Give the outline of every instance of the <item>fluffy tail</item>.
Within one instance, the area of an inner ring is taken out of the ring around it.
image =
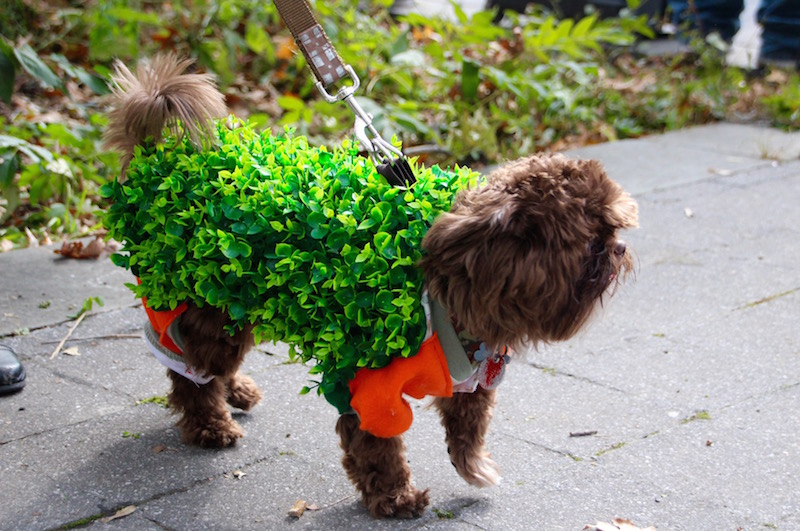
[[[112,94],[114,109],[109,112],[110,124],[105,135],[105,145],[122,153],[122,178],[132,157],[134,148],[150,136],[158,143],[165,126],[171,126],[177,133],[176,122],[180,122],[184,132],[197,144],[213,138],[213,119],[225,116],[227,112],[223,96],[219,91],[212,76],[208,74],[184,74],[185,70],[193,62],[188,59],[178,59],[174,54],[156,56],[152,61],[144,61],[139,64],[134,75],[122,62],[115,62],[115,73],[112,77]]]

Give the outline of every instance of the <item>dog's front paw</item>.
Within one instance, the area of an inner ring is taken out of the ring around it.
[[[244,435],[242,428],[237,422],[231,419],[220,419],[216,421],[209,419],[209,421],[201,424],[197,424],[183,428],[182,437],[184,442],[206,448],[224,448],[234,445],[238,439]]]
[[[469,484],[480,488],[493,486],[498,484],[501,480],[500,469],[496,463],[490,458],[488,452],[483,451],[479,454],[471,454],[467,453],[459,454],[451,451],[451,461],[460,476]]]
[[[364,495],[364,502],[372,515],[377,518],[387,517],[404,518],[416,518],[422,515],[429,502],[429,490],[421,491],[409,485],[398,491],[392,492],[388,494],[374,494],[370,496]]]
[[[227,389],[227,402],[232,406],[236,408],[248,411],[260,401],[263,395],[251,377],[245,375],[237,374],[231,379]]]

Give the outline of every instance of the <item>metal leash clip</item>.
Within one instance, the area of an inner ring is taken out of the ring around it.
[[[403,153],[381,137],[372,123],[373,117],[362,108],[353,96],[360,86],[360,80],[350,65],[344,64],[321,25],[316,20],[307,0],[273,0],[276,6],[304,56],[317,81],[315,85],[322,96],[329,103],[344,101],[355,114],[355,135],[362,147],[368,151],[379,173],[385,177],[390,184],[397,186],[408,186],[416,181],[410,166]],[[353,83],[342,87],[332,96],[325,87],[333,85],[348,76]]]
[[[315,85],[322,96],[328,103],[345,102],[355,115],[354,132],[356,138],[360,144],[369,154],[379,173],[385,177],[390,184],[397,186],[412,185],[416,180],[412,170],[402,151],[397,148],[383,138],[372,123],[373,116],[365,111],[353,96],[360,86],[360,80],[350,65],[344,65],[344,69],[352,80],[352,85],[341,87],[335,95],[331,95],[325,88],[322,82],[317,81]]]

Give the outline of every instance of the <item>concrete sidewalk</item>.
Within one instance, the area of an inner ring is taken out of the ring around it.
[[[59,261],[48,248],[0,253],[0,342],[17,350],[25,364],[29,378],[24,392],[0,398],[0,529],[49,529],[77,523],[100,529],[503,529],[580,530],[587,524],[619,517],[662,530],[800,530],[800,230],[800,137],[755,127],[723,124],[578,150],[572,155],[596,158],[639,200],[641,228],[624,236],[638,255],[639,271],[580,339],[534,352],[510,365],[487,443],[505,476],[501,486],[480,491],[463,483],[450,465],[436,413],[415,402],[415,423],[405,439],[417,486],[431,488],[431,510],[415,521],[375,521],[366,514],[341,468],[334,411],[321,397],[297,395],[307,378],[307,367],[289,363],[283,347],[267,345],[249,355],[244,368],[265,391],[266,399],[250,414],[237,417],[248,434],[232,450],[210,451],[182,446],[170,413],[155,402],[137,403],[167,394],[168,378],[138,338],[145,315],[123,284],[131,279],[108,261]],[[67,346],[77,347],[78,356],[49,356],[72,324],[67,317],[92,295],[105,300],[77,328]],[[286,514],[298,498],[319,507],[294,520]],[[104,524],[98,519],[133,504],[133,514]]]

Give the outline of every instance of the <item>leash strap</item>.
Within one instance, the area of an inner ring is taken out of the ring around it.
[[[360,85],[360,80],[351,66],[344,63],[313,14],[307,0],[274,0],[275,5],[305,58],[317,81],[315,85],[325,101],[329,103],[344,101],[355,115],[354,133],[361,146],[368,151],[379,172],[393,185],[407,185],[415,182],[415,177],[403,153],[389,142],[382,138],[372,122],[373,117],[363,109],[354,96]],[[353,84],[341,86],[335,94],[330,94],[326,88],[348,77]]]
[[[348,73],[343,62],[321,26],[315,18],[306,0],[274,0],[275,5],[294,38],[298,46],[305,57],[317,80],[327,87],[346,77]]]

